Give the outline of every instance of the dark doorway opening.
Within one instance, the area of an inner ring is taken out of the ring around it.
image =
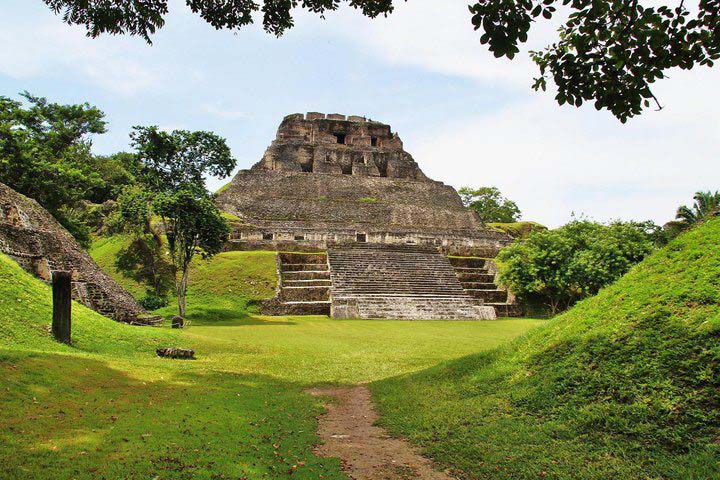
[[[346,134],[336,133],[338,134],[334,134],[336,138],[337,143],[340,144],[346,144]]]
[[[356,236],[356,241],[360,243],[366,243],[367,241],[367,235],[364,233],[357,233]]]
[[[385,161],[376,161],[376,166],[378,170],[380,178],[381,177],[387,177],[387,162]]]
[[[352,174],[352,163],[348,164],[342,164],[341,166],[341,170],[343,174],[350,175]]]
[[[371,146],[373,147],[377,147],[378,145],[378,138],[376,137],[371,137]]]
[[[311,158],[310,161],[306,163],[303,163],[299,166],[301,166],[301,171],[307,173],[312,173],[313,171],[313,161]]]
[[[274,234],[272,233],[263,233],[262,236],[263,240],[274,240]]]

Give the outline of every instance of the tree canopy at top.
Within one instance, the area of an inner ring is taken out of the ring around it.
[[[671,5],[643,5],[640,0],[475,0],[469,6],[473,27],[481,32],[480,40],[497,57],[513,58],[519,51],[519,44],[526,42],[532,24],[543,19],[551,19],[559,7],[570,13],[559,33],[559,40],[543,50],[530,53],[541,71],[532,88],[546,90],[549,77],[557,87],[556,102],[580,107],[584,102],[593,102],[596,109],[607,109],[623,123],[653,104],[662,109],[650,86],[657,80],[664,78],[670,68],[690,69],[697,65],[711,67],[720,57],[720,0],[698,0],[698,6],[691,11],[683,0],[674,1]],[[265,31],[279,36],[294,25],[292,8],[300,7],[321,16],[345,3],[371,18],[392,13],[394,0],[185,0],[188,7],[216,29],[236,29],[254,23],[253,14],[260,11]],[[67,23],[86,27],[89,36],[96,37],[104,33],[139,35],[147,41],[164,23],[168,10],[168,0],[43,0],[47,5]]]

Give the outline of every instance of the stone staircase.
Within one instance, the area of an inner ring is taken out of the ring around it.
[[[448,260],[433,247],[412,245],[366,244],[339,244],[331,247],[327,253],[332,282],[331,295],[332,302],[331,317],[336,318],[434,319],[495,319],[495,309],[486,307],[465,292]]]
[[[330,315],[330,290],[331,286],[330,273],[328,269],[327,255],[323,253],[286,253],[280,252],[277,257],[278,261],[279,285],[276,297],[263,303],[263,313],[271,315]]]
[[[493,263],[485,259],[472,257],[447,257],[453,267],[459,281],[465,292],[473,297],[482,301],[484,305],[493,307],[498,317],[516,317],[522,315],[522,309],[510,301],[507,290],[499,289],[495,282],[495,271]]]

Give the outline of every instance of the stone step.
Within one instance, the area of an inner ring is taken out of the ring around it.
[[[330,297],[330,286],[310,286],[308,287],[282,287],[280,294],[280,300],[285,303],[295,301],[328,301]]]
[[[329,278],[327,279],[308,279],[292,280],[282,279],[282,287],[303,286],[331,286],[332,282]]]
[[[475,268],[459,267],[455,267],[454,269],[457,274],[477,274],[488,273],[488,269],[486,268]]]
[[[448,257],[447,259],[452,266],[456,268],[485,268],[486,264],[486,259],[477,258],[473,257]]]
[[[493,290],[475,289],[469,289],[465,291],[470,295],[474,297],[483,299],[485,303],[503,303],[507,301],[507,291],[494,289]]]
[[[306,270],[304,271],[289,271],[281,272],[282,279],[293,280],[306,279],[304,280],[317,279],[330,279],[330,270]]]
[[[461,282],[462,287],[467,290],[469,289],[490,290],[498,290],[497,286],[492,282],[486,283],[488,282]]]
[[[322,271],[326,270],[326,264],[303,263],[305,264],[281,264],[281,272],[307,271]]]
[[[284,252],[279,252],[279,257],[282,264],[305,264],[309,263],[322,264],[327,264],[327,256],[323,253],[306,253]]]
[[[283,302],[281,305],[281,315],[330,315],[331,303],[330,301],[295,301],[293,302]]]
[[[461,283],[466,282],[478,282],[489,283],[494,282],[495,276],[491,274],[485,273],[458,273],[457,276]]]

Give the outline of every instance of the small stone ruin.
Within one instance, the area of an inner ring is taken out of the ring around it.
[[[72,298],[103,315],[122,322],[146,325],[161,322],[161,317],[148,315],[135,299],[102,270],[77,243],[70,233],[65,230],[51,215],[35,201],[0,183],[0,251],[14,260],[25,270],[46,282],[51,282],[53,271],[69,271],[72,275]]]

